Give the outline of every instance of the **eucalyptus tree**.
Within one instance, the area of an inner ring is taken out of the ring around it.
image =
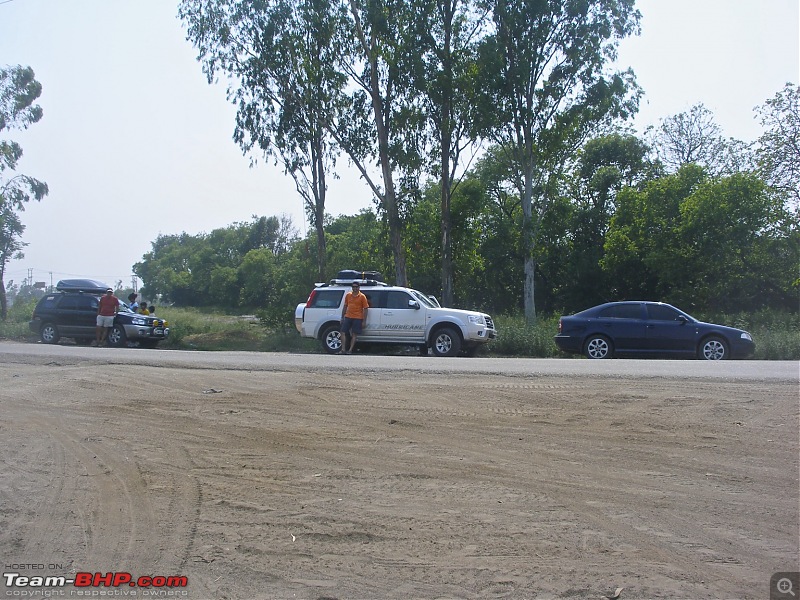
[[[767,182],[792,202],[796,211],[800,211],[800,86],[788,82],[783,89],[755,110],[765,131],[759,139],[756,153],[760,172]]]
[[[25,244],[20,240],[25,228],[19,217],[25,206],[32,199],[39,201],[49,192],[47,184],[27,175],[15,172],[23,153],[21,146],[13,141],[0,140],[0,317],[5,321],[7,314],[7,303],[4,280],[5,268],[10,260],[22,257],[21,251]],[[42,108],[35,103],[41,94],[42,86],[35,78],[34,72],[30,67],[12,66],[0,69],[0,134],[13,129],[24,129],[40,120],[43,113]]]
[[[256,148],[279,163],[294,180],[298,192],[304,200],[307,215],[316,232],[318,281],[326,277],[326,246],[324,227],[327,181],[335,166],[338,149],[328,131],[329,125],[336,117],[348,78],[336,67],[344,54],[342,30],[346,17],[343,5],[322,0],[181,0],[179,14],[188,27],[188,38],[197,47],[204,72],[211,84],[220,73],[229,77],[228,98],[238,106],[234,138],[246,154]]]
[[[634,8],[634,0],[482,0],[484,6],[491,10],[494,30],[483,46],[483,114],[493,118],[491,136],[495,142],[507,148],[521,173],[522,189],[524,267],[525,279],[523,304],[526,318],[530,323],[537,318],[534,297],[536,267],[534,253],[539,227],[560,186],[564,168],[588,134],[615,118],[625,118],[638,108],[639,93],[632,71],[612,72],[609,64],[615,59],[619,40],[637,32],[640,15]]]
[[[669,173],[675,172],[684,165],[697,164],[703,167],[711,174],[718,176],[729,175],[751,169],[751,152],[748,144],[732,138],[725,139],[720,126],[716,123],[713,113],[702,104],[696,104],[686,111],[662,119],[657,127],[650,127],[646,133],[649,143],[658,159]]]
[[[406,255],[402,238],[403,220],[409,202],[418,199],[420,194],[418,181],[423,165],[421,153],[424,142],[424,124],[418,91],[415,87],[412,73],[419,61],[420,45],[417,35],[418,5],[407,0],[346,0],[349,8],[350,22],[350,54],[347,60],[341,62],[341,67],[350,79],[353,89],[349,97],[350,115],[334,129],[336,138],[370,188],[387,222],[397,285],[407,285]],[[380,171],[380,179],[369,168],[376,163]]]
[[[479,121],[474,118],[477,69],[477,45],[486,31],[487,11],[478,7],[476,0],[417,0],[416,38],[420,41],[419,64],[413,69],[415,89],[419,91],[432,145],[429,169],[439,179],[440,211],[440,239],[441,301],[446,306],[452,305],[454,298],[454,274],[452,200],[456,188],[464,150],[473,149],[472,155],[466,157],[468,161],[476,154],[479,132],[474,125]]]

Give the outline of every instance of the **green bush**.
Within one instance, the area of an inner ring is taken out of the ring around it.
[[[498,338],[489,344],[489,350],[492,355],[503,356],[538,357],[553,357],[559,354],[553,339],[557,332],[559,316],[540,317],[534,325],[528,325],[523,316],[499,316],[494,318],[495,326],[498,331]]]
[[[9,307],[7,317],[5,321],[0,321],[0,338],[11,339],[23,339],[33,335],[28,326],[38,299],[32,298],[25,302],[17,302]]]

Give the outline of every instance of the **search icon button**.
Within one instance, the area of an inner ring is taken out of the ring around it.
[[[800,572],[780,572],[774,574],[771,579],[770,586],[770,600],[788,600],[793,598],[797,599],[797,590],[800,585]]]

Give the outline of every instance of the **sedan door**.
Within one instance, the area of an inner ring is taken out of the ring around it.
[[[643,305],[639,303],[621,303],[604,308],[597,316],[597,324],[601,325],[600,331],[606,334],[612,341],[615,351],[626,352],[640,352],[645,350],[646,344],[645,314]]]
[[[687,317],[671,306],[660,304],[646,304],[648,318],[646,327],[647,335],[647,351],[656,352],[690,354],[695,354],[698,334],[696,326]]]

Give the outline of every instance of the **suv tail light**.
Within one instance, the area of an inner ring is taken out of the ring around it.
[[[307,300],[306,305],[308,306],[312,306],[312,303],[317,291],[315,287],[311,292]]]
[[[563,323],[561,319],[559,319],[558,328],[558,332],[560,335],[563,331]]]

